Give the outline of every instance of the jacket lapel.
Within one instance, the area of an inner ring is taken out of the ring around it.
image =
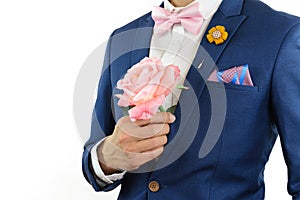
[[[241,15],[241,12],[243,4],[243,0],[223,0],[223,2],[211,21],[199,47],[197,51],[196,56],[188,73],[185,83],[185,85],[191,86],[197,97],[199,101],[201,95],[206,84],[207,79],[213,70],[216,69],[216,64],[226,47],[233,38],[236,32],[242,23],[246,18],[246,16]],[[177,107],[182,109],[176,109],[175,115],[179,117],[171,126],[171,130],[169,136],[168,135],[169,140],[176,140],[167,145],[172,146],[175,148],[183,141],[178,139],[177,135],[181,133],[177,133],[178,127],[181,126],[185,127],[187,124],[183,124],[184,120],[180,120],[181,116],[181,111],[179,110],[190,108],[193,110],[192,106],[198,106],[196,105],[187,105],[190,103],[184,103],[190,101],[190,95],[187,91],[183,91],[180,97],[182,104],[179,103]],[[210,44],[206,38],[206,34],[209,29],[217,25],[221,25],[225,27],[227,32],[229,33],[228,39],[224,43],[220,45]],[[164,163],[167,158],[173,153],[169,151],[165,151],[161,157],[160,162]],[[163,172],[165,170],[163,169],[156,172],[152,173],[152,178]],[[191,116],[184,116],[184,118],[189,119],[191,118]],[[197,67],[201,64],[201,68]],[[194,112],[192,110],[190,115]]]
[[[223,0],[223,2],[208,26],[207,30],[204,35],[199,48],[197,52],[196,56],[193,62],[193,66],[197,69],[201,76],[201,77],[198,83],[195,83],[200,87],[196,87],[196,94],[200,97],[205,86],[205,83],[213,70],[217,68],[216,64],[226,47],[234,37],[236,32],[242,23],[247,17],[241,14],[241,10],[243,5],[243,0]],[[213,26],[221,25],[225,27],[229,35],[227,40],[223,43],[219,45],[215,45],[214,43],[210,43],[206,38],[207,33]],[[198,67],[200,63],[203,66],[199,69]],[[192,79],[191,83],[193,84],[194,80]],[[188,75],[193,71],[190,70]],[[190,78],[189,75],[186,79]]]
[[[140,19],[138,27],[136,30],[134,38],[133,50],[131,54],[131,65],[133,65],[137,63],[142,59],[147,56],[149,56],[149,52],[151,43],[151,40],[153,32],[154,22],[151,16],[151,12],[147,14],[145,18]],[[164,6],[163,2],[160,6],[160,8]]]
[[[135,31],[134,41],[132,49],[131,58],[131,65],[133,65],[137,63],[145,57],[149,55],[150,46],[154,23],[153,19],[152,19],[150,14],[145,18],[141,19],[139,22],[139,26]]]
[[[197,51],[196,56],[188,73],[185,84],[191,86],[197,97],[199,99],[205,87],[207,79],[212,71],[216,68],[216,64],[226,47],[234,36],[239,27],[246,18],[246,16],[241,15],[241,12],[243,4],[243,0],[223,0],[223,2],[211,21],[199,47]],[[139,27],[136,31],[131,56],[131,65],[137,64],[140,60],[149,55],[150,46],[154,23],[150,13],[149,15],[139,21]],[[205,37],[209,29],[220,24],[225,27],[229,35],[227,40],[221,45],[210,44]],[[193,108],[184,102],[189,102],[190,97],[189,92],[183,91],[181,94],[180,100],[184,105],[180,104],[177,106],[182,108],[177,110],[176,108],[175,115],[181,118],[181,110],[182,109],[191,108],[193,114]],[[184,122],[178,119],[170,126],[171,130],[169,136],[169,140],[173,139],[178,140],[175,136],[179,126],[187,126],[181,122]],[[153,170],[158,163],[151,161],[147,167],[152,166]],[[161,158],[167,158],[170,151],[163,154]],[[161,171],[151,174],[155,176],[164,170],[159,170]],[[169,146],[176,146],[175,142]],[[197,68],[201,64],[202,68]],[[165,159],[160,159],[160,162]],[[185,118],[189,118],[187,115]]]
[[[218,66],[215,66],[226,47],[233,38],[236,32],[242,23],[246,18],[246,16],[241,15],[241,11],[243,4],[243,0],[223,0],[223,2],[211,21],[198,49],[194,60],[186,78],[185,85],[191,85],[192,89],[195,93],[198,99],[199,100],[204,89],[206,85],[206,81],[213,70],[218,69]],[[206,34],[209,29],[217,25],[221,25],[225,27],[229,35],[227,40],[223,44],[217,45],[213,43],[209,43],[206,38]],[[186,91],[182,91],[180,98],[182,99],[181,103],[189,102],[190,95]],[[182,108],[187,107],[192,105],[181,105]],[[179,109],[176,109],[175,115],[179,114]],[[174,127],[177,126],[175,121]],[[199,64],[202,67],[198,68]]]
[[[193,70],[190,70],[187,76],[187,80],[193,85],[197,85],[196,87],[194,86],[195,93],[200,97],[205,85],[205,83],[210,74],[217,66],[213,63],[217,63],[220,57],[228,44],[234,36],[239,27],[246,18],[246,16],[241,15],[241,11],[243,6],[244,0],[223,0],[223,1],[218,10],[215,14],[208,27],[207,31],[205,33],[197,52],[191,68],[193,67],[200,73],[201,77],[200,80],[198,76],[193,75]],[[140,60],[149,55],[150,46],[154,23],[150,12],[146,17],[141,19],[139,22],[139,26],[135,32],[134,41],[131,56],[131,65],[137,64]],[[210,44],[206,38],[206,34],[208,30],[217,25],[221,25],[225,27],[229,35],[227,40],[222,44],[220,45]],[[203,65],[199,70],[198,68],[199,64]],[[159,6],[163,7],[163,3]]]

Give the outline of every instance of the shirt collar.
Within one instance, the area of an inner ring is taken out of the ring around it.
[[[196,0],[191,3],[188,5],[184,7],[175,7],[168,1],[170,0],[164,0],[164,8],[165,8],[171,11],[178,12],[184,8],[185,8],[197,2],[199,2],[199,10],[202,15],[203,15],[204,19],[208,19],[210,17],[216,12],[220,5],[222,1],[223,0]]]

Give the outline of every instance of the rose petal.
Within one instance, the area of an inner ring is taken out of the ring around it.
[[[147,102],[141,104],[134,107],[128,111],[130,117],[132,121],[135,121],[139,119],[149,119],[158,112],[158,109],[162,104],[165,98],[164,94],[163,96],[159,96]]]
[[[117,104],[119,106],[125,107],[130,106],[130,104],[128,96],[125,94],[117,94],[115,95],[118,99],[119,97],[119,100]]]
[[[153,84],[149,85],[147,85],[141,90],[136,94],[132,100],[138,104],[151,100],[153,98],[156,91],[157,85]]]
[[[180,76],[180,71],[178,67],[173,65],[170,65],[166,67],[164,71],[164,74],[161,79],[159,83],[159,87],[158,87],[156,92],[155,95],[159,95],[163,94],[166,96],[175,88],[178,83]]]

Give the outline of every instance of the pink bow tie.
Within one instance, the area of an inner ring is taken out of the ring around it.
[[[152,12],[152,17],[155,22],[155,24],[154,28],[158,30],[157,34],[162,34],[168,30],[175,24],[180,24],[188,31],[196,35],[199,34],[201,26],[202,26],[203,22],[203,17],[199,10],[199,3],[197,2],[183,9],[178,12],[172,12],[166,9],[159,7],[154,7],[153,11]]]

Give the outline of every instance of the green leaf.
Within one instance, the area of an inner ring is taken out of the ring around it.
[[[162,112],[166,112],[166,111],[162,105],[159,107],[159,111]]]
[[[176,109],[176,105],[174,105],[172,106],[166,110],[166,112],[170,112],[170,113],[174,114]]]
[[[122,110],[124,116],[128,116],[129,115],[128,111],[135,106],[129,106],[127,107],[120,107]]]
[[[176,88],[184,90],[188,90],[190,88],[183,85],[184,84],[180,84],[176,86]]]

